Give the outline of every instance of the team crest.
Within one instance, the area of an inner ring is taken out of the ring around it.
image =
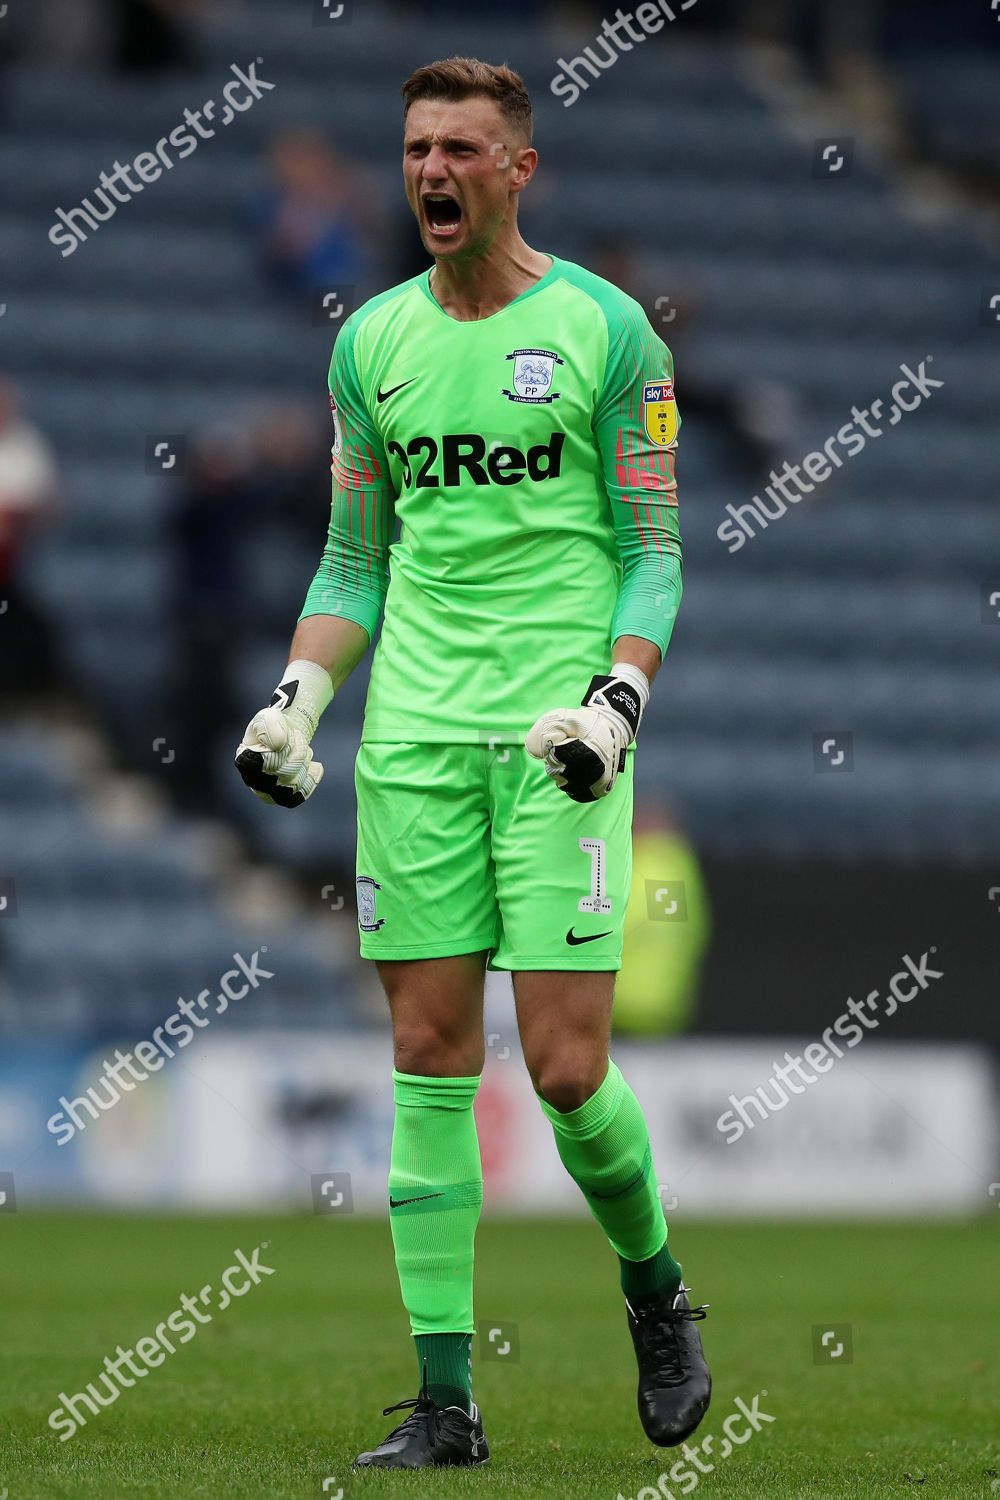
[[[376,893],[382,888],[372,877],[358,876],[356,883],[359,927],[364,931],[377,931],[384,923],[385,918],[377,918],[376,909],[377,898]]]
[[[332,391],[329,398],[334,431],[334,442],[332,451],[334,456],[339,456],[342,450],[343,444],[343,435],[338,413],[336,402]]]
[[[503,395],[515,402],[534,404],[548,404],[559,398],[561,393],[553,389],[556,367],[566,362],[554,352],[538,349],[520,349],[507,354],[504,358],[513,364],[511,379],[513,389],[503,388]]]
[[[678,429],[678,416],[672,381],[645,383],[643,389],[643,414],[645,430],[649,438],[659,446],[668,446],[674,442]]]

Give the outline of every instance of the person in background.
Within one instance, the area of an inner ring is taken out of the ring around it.
[[[310,550],[310,562],[317,538],[317,519],[328,503],[330,489],[328,415],[319,402],[312,407],[287,402],[271,404],[254,414],[252,422],[255,455],[254,480],[262,523],[279,530],[281,545],[301,543]]]
[[[233,628],[242,635],[249,585],[243,539],[256,523],[256,493],[253,482],[251,444],[242,434],[221,429],[203,433],[195,445],[185,480],[170,519],[169,534],[173,565],[171,620],[174,658],[167,691],[171,726],[177,749],[176,773],[171,782],[184,810],[193,814],[217,810],[219,803],[211,756],[204,753],[220,737],[234,710]]]
[[[182,22],[187,15],[195,15],[201,7],[200,0],[106,0],[114,25],[114,64],[119,71],[140,74],[154,74],[194,65],[194,55],[185,35]]]
[[[648,265],[632,237],[611,231],[594,237],[589,260],[598,273],[628,291],[643,307],[652,326],[669,338],[679,385],[683,385],[685,417],[695,416],[710,423],[725,444],[732,463],[754,484],[787,451],[793,437],[797,415],[795,397],[788,388],[773,381],[746,377],[740,370],[727,375],[704,365],[699,356],[699,337],[710,309],[711,293],[691,267],[660,267],[659,271]]]
[[[6,708],[49,697],[60,687],[60,676],[50,624],[24,584],[22,574],[26,545],[32,534],[53,517],[59,492],[59,477],[53,452],[43,433],[22,415],[17,392],[10,381],[0,376],[0,699]]]
[[[613,1021],[615,1035],[673,1035],[689,1030],[695,1018],[702,967],[711,934],[710,902],[696,853],[686,835],[663,808],[651,801],[637,801],[634,816],[632,891],[626,913],[623,958],[616,985]]]
[[[328,414],[317,402],[319,418],[305,406],[276,402],[250,410],[240,429],[209,429],[200,435],[170,517],[173,576],[171,620],[174,658],[168,691],[168,705],[177,746],[177,762],[170,782],[187,812],[212,814],[223,795],[222,787],[207,786],[196,747],[217,744],[231,727],[233,682],[240,654],[233,646],[233,628],[238,625],[240,650],[265,645],[278,601],[283,602],[288,573],[300,558],[302,577],[306,576],[323,529],[315,520],[329,499]]]
[[[371,187],[363,182],[361,174],[333,148],[321,131],[304,127],[281,132],[273,140],[267,153],[270,184],[255,212],[263,265],[273,285],[290,295],[308,295],[320,287],[360,287],[372,259],[368,244],[374,230]]]
[[[151,76],[193,66],[195,60],[185,23],[205,10],[205,0],[46,0],[42,3],[9,5],[10,16],[4,18],[4,29],[12,27],[15,49],[40,67],[83,71],[109,68],[121,73]]]

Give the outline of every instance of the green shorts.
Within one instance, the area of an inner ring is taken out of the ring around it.
[[[621,966],[624,920],[631,882],[632,752],[610,795],[596,802],[580,805],[566,796],[521,745],[362,743],[356,763],[358,815],[357,882],[361,953],[366,959],[428,959],[490,949],[490,968],[513,970],[617,970]]]

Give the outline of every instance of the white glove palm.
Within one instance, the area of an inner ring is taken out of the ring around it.
[[[581,707],[553,710],[541,716],[528,732],[525,743],[529,754],[544,761],[546,772],[569,797],[578,802],[593,802],[607,795],[624,766],[627,747],[633,742],[649,692],[648,680],[639,668],[626,663],[617,665],[613,676],[594,677]]]

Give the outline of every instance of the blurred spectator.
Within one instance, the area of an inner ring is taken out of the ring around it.
[[[186,811],[218,813],[221,793],[215,779],[223,748],[235,744],[244,726],[246,705],[236,687],[236,671],[245,648],[287,641],[287,634],[323,550],[330,505],[329,428],[296,405],[274,405],[252,414],[246,433],[216,429],[198,440],[170,524],[174,569],[171,617],[173,656],[167,707],[170,731],[177,749],[175,786]]]
[[[58,474],[52,449],[40,430],[21,416],[16,390],[10,381],[0,377],[0,699],[20,702],[48,697],[60,684],[51,628],[20,580],[25,542],[44,522],[51,519],[58,494]]]
[[[753,483],[786,454],[795,425],[796,411],[793,393],[783,386],[757,378],[745,382],[705,370],[698,356],[697,333],[708,296],[688,271],[661,276],[657,282],[641,262],[631,239],[615,234],[595,238],[587,263],[590,269],[614,283],[642,304],[651,325],[673,352],[680,415],[696,415],[714,423],[726,439],[732,460]]]
[[[200,0],[108,0],[114,24],[114,63],[122,71],[148,73],[192,65],[193,58],[178,19],[185,13],[200,8]]]
[[[111,65],[123,71],[149,73],[192,64],[193,59],[181,23],[183,17],[204,7],[204,0],[45,0],[44,4],[23,8],[14,18],[18,37],[27,55],[42,66],[61,68],[89,68]]]
[[[57,69],[98,67],[107,63],[111,55],[113,30],[110,12],[104,0],[49,0],[46,5],[34,6],[22,12],[15,7],[5,25],[12,26],[26,58],[35,65]]]
[[[623,965],[617,977],[613,1020],[616,1034],[675,1035],[690,1029],[695,1019],[702,965],[710,937],[711,917],[707,892],[695,850],[687,838],[661,807],[654,803],[637,801],[633,827],[633,883],[626,915]]]
[[[256,498],[252,482],[252,457],[248,443],[230,431],[216,431],[203,436],[194,447],[184,487],[170,524],[174,566],[172,613],[174,661],[168,692],[169,727],[177,751],[175,783],[183,806],[191,812],[217,810],[219,801],[215,778],[215,746],[223,734],[238,738],[238,705],[233,683],[234,655],[253,604],[253,582],[248,578],[246,540],[254,525]]]
[[[258,206],[256,215],[264,267],[275,286],[292,294],[308,294],[320,287],[360,287],[367,257],[366,243],[373,235],[372,189],[358,171],[335,151],[320,131],[306,127],[280,133],[272,142],[268,153],[272,185]]]
[[[325,540],[330,504],[330,450],[333,434],[327,418],[316,420],[311,412],[291,404],[267,407],[254,421],[256,458],[255,480],[262,523],[279,528],[285,541],[300,541],[315,554],[314,565],[318,563]],[[325,409],[325,402],[318,398],[317,410]]]

